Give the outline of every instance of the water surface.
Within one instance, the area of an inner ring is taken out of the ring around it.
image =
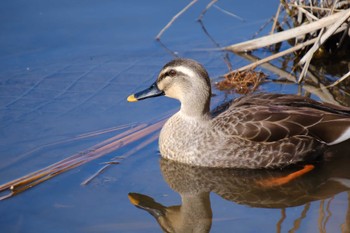
[[[81,152],[130,128],[116,130],[115,127],[130,124],[136,125],[153,122],[179,107],[176,101],[165,98],[153,99],[134,104],[127,103],[125,99],[129,94],[148,86],[165,63],[174,57],[154,38],[160,30],[189,1],[108,1],[25,1],[4,1],[0,10],[1,47],[0,60],[0,160],[0,184],[45,167],[72,155]],[[150,214],[135,207],[129,201],[128,193],[137,193],[151,197],[163,206],[181,206],[183,191],[176,186],[176,179],[170,182],[159,155],[157,141],[148,144],[141,150],[131,153],[137,146],[149,139],[147,137],[79,167],[62,174],[12,198],[0,202],[0,230],[6,232],[162,232],[157,222]],[[190,192],[203,191],[206,201],[210,196],[210,211],[212,211],[211,232],[286,232],[290,230],[300,232],[342,232],[349,232],[349,199],[346,184],[349,174],[345,165],[349,160],[344,157],[333,161],[331,167],[325,169],[323,164],[313,173],[291,185],[287,194],[296,187],[306,185],[304,195],[284,196],[279,191],[267,193],[272,197],[268,206],[259,200],[259,189],[247,194],[246,199],[238,198],[235,193],[248,192],[250,187],[248,181],[257,176],[270,176],[265,172],[252,172],[248,174],[224,173],[208,170],[208,181],[200,180],[199,187],[191,186],[186,187]],[[199,1],[196,5],[179,18],[162,37],[162,43],[180,56],[196,59],[205,66],[214,81],[228,70],[223,53],[209,49],[217,48],[196,20],[208,2]],[[247,4],[242,2],[219,1],[217,5],[242,17],[244,22],[232,17],[215,8],[208,11],[203,21],[206,29],[221,46],[227,45],[249,39],[275,12],[277,6],[275,1],[251,1]],[[297,93],[298,85],[270,84],[261,85],[260,90],[287,93]],[[114,158],[126,154],[132,155],[111,166],[85,186],[80,184]],[[232,185],[219,187],[217,181],[228,175],[237,177],[236,181],[249,186]],[[225,100],[235,97],[214,89],[213,108]],[[233,54],[228,54],[233,67],[243,66],[247,61]],[[343,156],[350,152],[340,146],[335,152]],[[94,136],[72,140],[88,133],[96,133]],[[188,168],[184,176],[198,173]]]

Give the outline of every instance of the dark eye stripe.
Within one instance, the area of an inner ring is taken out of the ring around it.
[[[172,77],[178,74],[182,74],[182,73],[177,71],[173,69],[170,70],[162,74],[161,75],[158,79],[158,81],[160,81],[166,77],[168,76]]]
[[[166,77],[168,76],[168,72],[164,73],[157,79],[160,81]]]

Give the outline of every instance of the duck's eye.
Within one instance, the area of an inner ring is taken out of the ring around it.
[[[174,77],[175,76],[177,72],[176,71],[172,69],[173,70],[171,70],[167,73],[169,73],[169,76]]]

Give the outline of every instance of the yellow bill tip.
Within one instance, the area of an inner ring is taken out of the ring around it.
[[[128,95],[127,101],[130,102],[134,102],[138,101],[135,97],[134,95],[130,95],[129,97]]]
[[[131,203],[132,204],[136,206],[139,205],[140,201],[131,195],[129,194],[128,196],[129,200]]]

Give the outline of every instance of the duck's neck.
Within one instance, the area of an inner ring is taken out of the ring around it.
[[[210,119],[210,100],[209,98],[205,98],[205,100],[201,101],[200,99],[196,98],[187,98],[183,100],[181,100],[181,104],[180,113],[186,116],[193,118],[206,120]],[[205,104],[202,103],[204,102]]]

